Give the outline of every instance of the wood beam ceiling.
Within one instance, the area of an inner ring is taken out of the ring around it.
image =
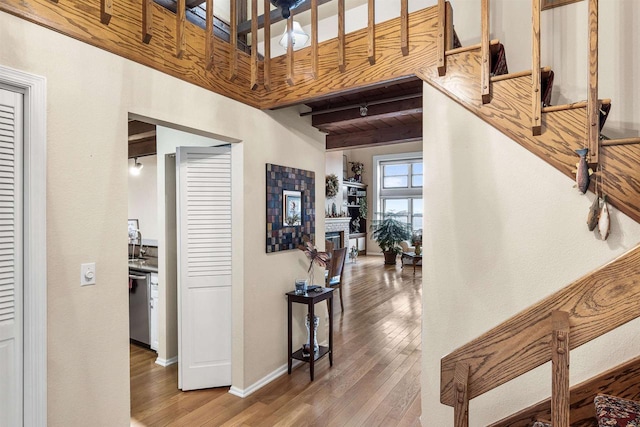
[[[148,123],[132,120],[128,124],[128,158],[140,157],[157,154],[156,131],[156,126]]]
[[[330,135],[326,136],[326,151],[359,148],[375,145],[385,145],[419,141],[422,139],[422,122],[417,122],[406,125],[387,128],[370,130],[346,134]]]

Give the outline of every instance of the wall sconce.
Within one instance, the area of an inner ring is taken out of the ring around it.
[[[300,24],[300,23],[294,20],[293,23],[293,28],[291,36],[294,51],[298,50],[304,47],[310,40],[310,36],[306,33],[305,33]],[[288,33],[286,29],[279,42],[280,45],[286,50],[288,46]]]
[[[134,158],[134,163],[129,169],[130,174],[134,176],[138,176],[140,174],[143,167],[143,164],[142,164],[137,161],[137,157]]]

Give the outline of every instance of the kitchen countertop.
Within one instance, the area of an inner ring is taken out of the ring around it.
[[[158,273],[158,259],[154,257],[148,257],[144,259],[134,259],[136,260],[129,259],[128,263],[129,269],[134,269],[140,271]]]

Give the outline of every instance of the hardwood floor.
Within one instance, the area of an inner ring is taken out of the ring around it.
[[[182,392],[177,389],[177,364],[166,368],[155,365],[155,352],[131,346],[131,426],[415,426],[419,426],[420,405],[421,327],[421,267],[414,277],[411,265],[402,272],[399,261],[397,266],[384,266],[382,257],[360,257],[354,265],[347,260],[343,285],[345,312],[341,313],[337,297],[334,321],[334,365],[330,368],[327,356],[316,363],[315,381],[309,382],[309,365],[303,364],[244,399],[229,394],[227,388]]]

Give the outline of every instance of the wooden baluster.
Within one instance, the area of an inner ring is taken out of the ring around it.
[[[552,392],[551,405],[552,425],[555,427],[569,427],[570,412],[569,379],[569,335],[570,331],[569,316],[568,312],[558,311],[553,311],[551,316],[552,320],[552,338],[551,343],[552,359]]]
[[[446,74],[445,45],[445,27],[446,17],[445,0],[438,0],[438,17],[437,52],[437,67],[439,76],[443,76]]]
[[[370,65],[375,65],[375,0],[368,0],[368,58]]]
[[[113,10],[113,0],[102,0],[100,1],[101,9],[101,15],[100,19],[102,24],[108,25],[112,16]]]
[[[212,70],[214,66],[214,0],[206,0],[206,24],[205,47],[205,66],[206,70]]]
[[[271,34],[270,9],[271,5],[269,0],[264,0],[264,53],[263,76],[263,83],[266,90],[271,90]]]
[[[532,132],[533,136],[541,134],[541,80],[540,57],[540,0],[532,0],[532,104]]]
[[[250,86],[251,90],[256,90],[258,87],[258,52],[257,48],[258,32],[258,15],[257,0],[251,0],[251,79]]]
[[[588,162],[592,164],[598,163],[599,159],[599,110],[600,106],[598,100],[598,0],[589,0],[589,83],[589,90],[587,102],[587,124],[588,146],[589,150],[588,155]]]
[[[468,414],[469,396],[468,387],[470,367],[464,363],[457,363],[455,367],[453,383],[454,389],[454,396],[455,400],[454,405],[454,427],[468,427]]]
[[[445,26],[444,31],[445,49],[445,53],[453,48],[454,42],[454,33],[453,14],[453,10],[450,2],[445,2]]]
[[[490,72],[491,74],[490,42],[489,35],[490,37],[489,18],[490,13],[489,8],[489,0],[482,0],[481,21],[481,89],[482,103],[485,104],[490,102]]]
[[[153,0],[142,0],[142,43],[149,44],[153,34]]]
[[[229,78],[233,82],[237,77],[238,68],[237,57],[237,47],[238,43],[237,32],[237,19],[238,21],[237,2],[239,0],[230,0],[230,39]]]
[[[293,10],[290,17],[287,21],[287,36],[288,40],[287,47],[287,58],[286,62],[287,64],[287,74],[286,81],[289,86],[293,86],[295,84],[294,77],[294,61],[293,38]]]
[[[318,0],[311,0],[311,40],[312,52],[311,57],[313,78],[318,78]]]
[[[401,26],[401,49],[403,56],[408,56],[408,20],[409,22],[408,13],[408,0],[401,0],[401,12],[400,16]]]
[[[340,72],[344,72],[346,68],[345,49],[345,0],[338,0],[338,64]]]
[[[186,0],[177,0],[176,8],[176,57],[181,59],[183,57],[186,47],[185,29],[186,17]]]

